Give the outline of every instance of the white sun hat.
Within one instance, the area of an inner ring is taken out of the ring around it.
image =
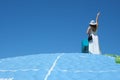
[[[96,25],[96,22],[93,20],[91,20],[89,24],[92,25]]]

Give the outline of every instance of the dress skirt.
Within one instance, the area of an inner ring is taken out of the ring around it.
[[[92,39],[89,43],[89,53],[94,54],[101,54],[100,47],[99,46],[99,42],[98,35],[96,34],[90,34],[92,35]]]

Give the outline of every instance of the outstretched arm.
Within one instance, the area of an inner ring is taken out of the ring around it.
[[[98,27],[98,20],[100,13],[101,12],[98,12],[96,18],[96,23]]]

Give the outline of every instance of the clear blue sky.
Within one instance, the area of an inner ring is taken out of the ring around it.
[[[81,52],[81,42],[82,40],[87,38],[86,31],[87,28],[91,19],[95,19],[97,12],[100,11],[101,13],[99,20],[99,28],[98,32],[101,50],[103,54],[105,53],[120,54],[120,30],[120,8],[120,1],[118,0],[0,0],[0,58],[1,58],[26,55],[32,54],[47,53],[74,53]]]

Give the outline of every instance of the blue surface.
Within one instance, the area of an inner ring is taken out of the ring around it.
[[[0,62],[0,79],[4,79],[19,80],[120,80],[119,73],[120,75],[120,64],[116,64],[113,57],[111,57],[100,55],[96,55],[77,53],[57,53],[55,54],[43,54],[24,56],[11,58],[1,59]]]

